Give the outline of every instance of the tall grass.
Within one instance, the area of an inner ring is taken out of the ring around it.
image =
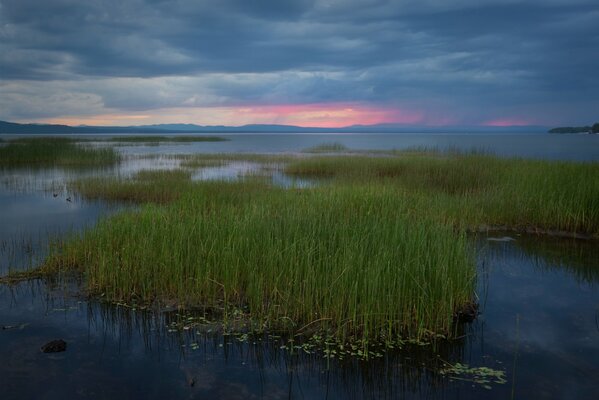
[[[9,141],[5,146],[0,147],[0,166],[34,166],[39,165],[46,166],[50,165],[63,166],[78,166],[111,165],[117,163],[120,159],[119,154],[110,148],[102,148],[86,147],[75,142],[75,140],[68,138],[47,137],[43,138],[23,138]]]
[[[299,155],[289,154],[266,154],[244,153],[208,153],[204,154],[182,155],[176,155],[177,158],[181,160],[181,167],[196,168],[223,165],[230,161],[254,162],[272,165],[285,163],[299,158]]]
[[[291,160],[286,168],[288,174],[329,178],[326,185],[306,190],[283,190],[252,180],[235,183],[215,182],[191,183],[185,172],[142,172],[132,180],[95,183],[96,196],[155,203],[102,220],[97,226],[55,250],[44,266],[49,270],[80,269],[85,273],[90,291],[116,300],[166,300],[189,306],[199,305],[227,309],[233,306],[246,311],[264,328],[283,327],[295,332],[318,328],[345,340],[393,340],[400,337],[423,338],[432,332],[450,334],[454,312],[473,298],[475,268],[464,230],[482,225],[527,226],[599,234],[599,165],[502,159],[480,154],[405,153],[395,157],[314,157]],[[77,188],[89,197],[90,188]]]
[[[396,190],[376,185],[359,188],[341,187],[323,187],[315,190],[298,192],[272,188],[256,182],[228,183],[196,183],[177,201],[167,206],[145,205],[140,211],[124,213],[104,220],[81,237],[68,243],[48,260],[47,266],[54,268],[80,268],[85,272],[90,290],[112,299],[127,300],[175,299],[181,304],[220,307],[233,305],[245,310],[264,328],[284,326],[293,331],[301,331],[303,327],[320,328],[344,339],[393,340],[402,337],[422,338],[432,332],[449,333],[454,311],[472,298],[475,268],[464,234],[457,234],[449,227],[413,214],[408,204],[398,202]]]
[[[182,170],[142,170],[129,179],[122,179],[115,177],[97,177],[80,179],[70,183],[70,187],[87,199],[101,199],[112,201],[139,203],[151,202],[161,204],[165,204],[178,199],[191,183],[191,172]]]
[[[287,165],[285,172],[294,176],[334,178],[337,183],[355,185],[376,181],[406,189],[407,200],[427,204],[423,214],[433,215],[462,227],[474,227],[478,225],[504,225],[523,228],[534,227],[542,229],[599,234],[599,163],[587,163],[557,162],[514,159],[501,159],[486,155],[457,155],[434,153],[416,155],[408,153],[395,157],[317,157],[298,160]]]
[[[342,152],[347,151],[350,149],[343,144],[339,142],[326,142],[319,145],[302,150],[303,152],[308,153],[325,153]]]

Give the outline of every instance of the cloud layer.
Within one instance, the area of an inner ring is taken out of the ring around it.
[[[402,122],[434,124],[510,121],[545,124],[588,123],[599,118],[599,6],[595,0],[459,0],[450,2],[439,0],[291,0],[287,1],[107,0],[0,0],[0,119],[28,121],[105,117],[143,115],[146,122],[163,122],[187,115],[190,120],[176,122],[213,123],[303,121],[285,112],[295,110],[309,119],[319,109],[333,118],[354,123],[396,120]],[[355,118],[343,119],[340,112],[349,109],[356,110]],[[253,117],[235,110],[258,110]],[[328,122],[320,117],[310,121]]]

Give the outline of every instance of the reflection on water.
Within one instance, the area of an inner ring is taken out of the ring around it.
[[[599,244],[593,241],[569,239],[547,238],[539,241],[537,237],[531,236],[525,236],[518,239],[517,246],[522,249],[524,253],[536,255],[536,264],[538,268],[549,273],[563,271],[567,271],[569,275],[575,277],[579,282],[597,286],[599,282]]]
[[[599,374],[599,331],[596,327],[597,313],[599,309],[599,292],[596,282],[596,272],[588,273],[596,264],[596,247],[595,243],[527,235],[520,235],[510,242],[479,242],[479,284],[482,308],[482,314],[472,327],[482,330],[472,340],[481,346],[482,351],[506,363],[506,367],[513,370],[511,380],[516,386],[516,392],[522,398],[590,398],[599,385],[596,379]]]
[[[105,398],[111,396],[145,398],[337,398],[510,398],[513,389],[516,398],[592,398],[599,388],[599,330],[597,326],[599,294],[594,281],[580,281],[585,266],[574,263],[564,267],[568,260],[588,260],[595,248],[578,242],[517,235],[511,242],[490,242],[483,238],[479,239],[479,293],[482,314],[472,325],[460,325],[462,339],[436,346],[412,346],[369,361],[328,359],[318,352],[308,354],[300,349],[292,353],[280,348],[285,339],[274,336],[222,335],[218,329],[171,329],[172,323],[185,321],[188,316],[172,312],[137,310],[92,300],[83,302],[78,284],[35,281],[0,287],[0,325],[16,327],[0,331],[0,365],[0,382],[8,398],[39,398],[39,386],[44,388],[45,398]],[[487,367],[505,372],[508,382],[488,390],[460,376],[448,377],[437,373],[445,365],[459,362],[474,367]],[[40,345],[58,337],[68,342],[67,352],[49,355],[39,352]],[[559,242],[561,258],[556,259],[543,253],[555,240]]]
[[[169,323],[181,317],[174,313],[156,313],[148,311],[138,311],[96,302],[80,302],[67,288],[63,294],[36,281],[11,288],[0,287],[0,314],[3,322],[15,326],[26,323],[25,327],[0,331],[0,355],[9,362],[0,364],[0,378],[3,382],[3,393],[15,398],[38,398],[40,388],[44,388],[45,398],[105,398],[109,396],[149,398],[290,398],[395,398],[399,397],[420,398],[424,395],[442,397],[450,388],[451,382],[434,372],[440,363],[440,358],[424,349],[387,354],[384,358],[368,362],[349,360],[342,362],[324,359],[322,354],[308,354],[302,351],[291,353],[281,349],[281,340],[266,335],[242,340],[235,336],[187,331],[168,332]],[[62,338],[68,343],[67,352],[52,355],[42,354],[38,348],[52,338]],[[461,343],[457,342],[440,355],[445,359],[451,359]]]
[[[29,267],[42,258],[47,250],[49,239],[63,236],[69,232],[77,231],[96,222],[100,216],[113,211],[119,208],[98,201],[90,202],[83,202],[63,191],[58,193],[42,191],[34,192],[12,192],[0,189],[0,217],[2,222],[0,226],[0,274],[4,275],[9,269],[20,269]]]

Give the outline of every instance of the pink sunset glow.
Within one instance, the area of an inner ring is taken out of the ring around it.
[[[413,124],[428,123],[423,112],[394,107],[379,106],[347,103],[315,103],[311,104],[259,105],[247,105],[235,107],[189,107],[167,108],[129,114],[114,113],[88,116],[66,116],[34,121],[47,123],[73,125],[95,125],[99,126],[122,125],[137,125],[171,123],[191,123],[201,125],[218,125],[239,126],[249,124],[274,124],[333,128],[354,125],[366,125],[386,123]]]
[[[497,119],[485,122],[481,125],[488,126],[504,127],[511,126],[519,126],[532,125],[531,121],[522,119],[514,118],[499,118],[501,119]]]
[[[366,125],[386,123],[398,123],[411,124],[423,122],[423,113],[394,108],[335,103],[331,104],[303,104],[243,107],[236,110],[241,120],[251,119],[256,123],[269,123],[302,126],[306,127],[313,126],[332,128],[354,125]]]

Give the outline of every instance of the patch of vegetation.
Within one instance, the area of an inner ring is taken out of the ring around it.
[[[518,159],[501,159],[493,156],[473,154],[457,155],[435,153],[423,154],[404,153],[394,157],[314,157],[297,160],[288,164],[285,169],[287,174],[303,177],[325,177],[343,185],[363,185],[367,183],[378,182],[404,191],[404,200],[417,204],[426,204],[424,213],[463,228],[475,228],[481,225],[489,226],[536,227],[544,229],[586,233],[593,235],[599,234],[599,163],[556,162]]]
[[[397,191],[376,186],[354,187],[331,186],[301,192],[278,189],[252,180],[240,183],[206,182],[186,185],[178,200],[164,206],[146,204],[138,211],[129,211],[104,220],[83,235],[56,249],[45,266],[57,270],[84,270],[90,292],[121,301],[161,299],[188,306],[243,309],[265,329],[284,329],[293,332],[307,326],[345,340],[394,340],[401,337],[424,338],[435,332],[450,334],[455,309],[473,297],[475,265],[464,233],[457,233],[450,227],[412,213],[410,204],[398,202]]]
[[[487,367],[471,367],[466,364],[457,363],[453,365],[449,364],[446,368],[442,369],[440,373],[447,376],[453,380],[462,380],[475,383],[486,389],[492,389],[492,384],[503,384],[507,383],[505,372],[501,370],[497,370]]]
[[[566,127],[559,127],[549,130],[549,133],[588,133],[590,132],[595,133],[599,133],[599,123],[595,123],[591,126]]]
[[[464,231],[482,224],[489,225],[536,226],[597,234],[599,229],[599,165],[506,159],[477,154],[408,152],[386,157],[342,156],[289,158],[285,170],[291,175],[332,178],[328,184],[305,190],[283,190],[256,179],[237,182],[190,182],[188,171],[143,171],[131,179],[98,181],[88,180],[76,183],[76,189],[86,196],[146,203],[139,209],[108,217],[81,236],[55,248],[43,267],[51,271],[78,270],[85,274],[89,291],[115,301],[145,303],[156,300],[188,307],[198,306],[221,310],[225,315],[240,310],[260,329],[281,330],[292,334],[305,332],[333,338],[339,343],[360,343],[362,355],[370,342],[397,343],[407,340],[420,344],[441,337],[452,338],[455,312],[474,299],[475,264]],[[215,161],[213,154],[187,160]],[[246,159],[246,155],[230,155],[231,159]]]
[[[215,142],[228,141],[229,139],[221,137],[211,136],[144,136],[138,135],[140,136],[115,136],[104,140],[110,142],[142,143],[175,142],[187,143],[194,142]]]
[[[83,145],[77,144],[75,140],[69,138],[47,137],[42,138],[23,138],[11,140],[4,146],[0,147],[0,166],[49,166],[53,165],[66,167],[71,166],[96,166],[111,165],[120,161],[120,155],[111,148],[103,148],[87,147]]]
[[[337,142],[328,142],[312,147],[302,150],[303,152],[308,153],[327,153],[340,152],[344,152],[349,150],[344,144]]]
[[[5,284],[10,285],[17,284],[24,281],[52,276],[56,274],[55,270],[51,268],[47,268],[43,267],[34,268],[25,270],[15,270],[9,271],[6,275],[0,276],[0,284]]]
[[[98,177],[81,179],[71,183],[70,187],[78,192],[87,199],[102,199],[110,201],[120,201],[138,203],[152,202],[159,204],[165,204],[173,201],[177,199],[187,190],[191,183],[191,172],[182,170],[142,170],[129,179],[121,179],[114,177]]]
[[[280,164],[300,158],[296,155],[288,154],[265,154],[243,153],[208,153],[205,154],[181,155],[176,157],[181,160],[181,166],[189,168],[198,168],[222,165],[232,161],[249,162],[254,162],[266,164]]]

